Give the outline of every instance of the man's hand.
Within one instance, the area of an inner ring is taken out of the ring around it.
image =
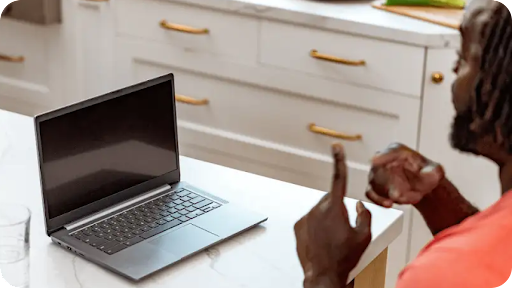
[[[358,263],[363,253],[371,242],[371,214],[360,201],[357,205],[358,216],[356,222],[356,227],[352,227],[349,222],[348,213],[343,201],[346,191],[347,168],[346,168],[344,151],[341,145],[335,144],[332,148],[334,160],[334,172],[331,192],[325,195],[314,208],[295,225],[295,232],[297,240],[297,252],[305,274],[304,288],[336,288],[345,287],[349,273]]]
[[[393,143],[383,151],[377,154],[372,160],[372,167],[369,179],[369,186],[366,195],[369,199],[379,205],[390,208],[393,204],[418,204],[426,195],[431,193],[441,182],[445,176],[442,166],[428,159],[405,145]]]
[[[457,224],[478,212],[478,209],[469,203],[446,177],[442,166],[428,159],[412,149],[401,144],[392,144],[385,150],[375,156],[372,161],[372,168],[369,179],[370,184],[366,195],[369,199],[377,204],[388,208],[395,204],[412,204],[422,215],[433,235]]]

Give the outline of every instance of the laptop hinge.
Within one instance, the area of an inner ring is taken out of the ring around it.
[[[173,187],[167,184],[154,189],[149,191],[137,197],[118,204],[87,217],[76,221],[64,226],[68,231],[70,231],[82,226],[89,224],[94,224],[92,223],[96,221],[110,215],[114,216],[117,212],[121,213],[124,209],[134,205],[161,193],[171,189]]]

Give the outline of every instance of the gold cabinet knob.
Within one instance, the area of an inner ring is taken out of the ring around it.
[[[433,72],[435,73],[432,73],[431,79],[433,83],[438,84],[442,83],[444,79],[444,75],[442,73],[438,72]]]

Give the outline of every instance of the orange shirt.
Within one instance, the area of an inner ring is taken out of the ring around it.
[[[416,259],[403,270],[398,280],[397,288],[494,288],[502,285],[511,277],[512,267],[512,191],[503,196],[499,201],[489,208],[467,219],[460,224],[445,230],[438,234],[421,252]]]

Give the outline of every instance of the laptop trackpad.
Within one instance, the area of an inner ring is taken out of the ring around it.
[[[216,242],[221,238],[192,224],[190,224],[175,231],[166,234],[156,239],[149,242],[149,244],[153,245],[167,252],[169,252],[176,256],[181,258],[204,248]]]

